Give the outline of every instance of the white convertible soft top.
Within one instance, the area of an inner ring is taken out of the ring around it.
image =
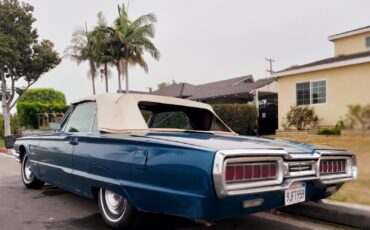
[[[149,102],[182,106],[191,107],[209,110],[211,112],[218,118],[218,117],[214,112],[211,106],[207,104],[183,99],[162,96],[141,94],[131,94],[109,93],[105,93],[94,96],[90,96],[77,101],[71,104],[78,104],[87,101],[96,101],[98,118],[98,129],[102,131],[113,132],[113,133],[143,130],[149,130],[148,126],[141,113],[139,106],[138,107],[139,102]]]

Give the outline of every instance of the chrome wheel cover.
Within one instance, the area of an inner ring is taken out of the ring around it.
[[[30,164],[28,158],[25,165],[25,176],[27,180],[28,180],[32,179],[33,175],[33,172],[32,172]]]
[[[29,160],[27,156],[25,159],[24,157],[23,170],[23,175],[22,175],[24,179],[24,180],[26,183],[30,183],[32,180],[34,176],[33,172],[32,171],[31,165]]]
[[[104,195],[104,197],[106,205],[107,208],[110,213],[115,216],[119,216],[124,212],[125,206],[125,199],[120,195],[113,192],[109,190],[105,190]]]

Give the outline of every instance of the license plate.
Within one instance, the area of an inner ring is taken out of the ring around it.
[[[306,188],[306,184],[304,183],[293,183],[289,188],[285,190],[285,205],[290,205],[298,203],[306,201],[305,200]]]

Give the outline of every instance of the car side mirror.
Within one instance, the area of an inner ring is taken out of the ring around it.
[[[60,130],[61,128],[61,127],[60,123],[50,122],[49,125],[49,129],[54,130]]]

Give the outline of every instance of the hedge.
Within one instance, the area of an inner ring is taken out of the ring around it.
[[[20,124],[20,125],[24,126],[28,128],[38,128],[38,114],[43,113],[65,113],[69,106],[59,102],[48,103],[34,102],[18,102],[17,105],[17,117]]]
[[[216,104],[212,106],[216,113],[231,129],[239,134],[243,135],[247,135],[255,134],[256,127],[258,118],[257,111],[255,105],[243,104]]]

